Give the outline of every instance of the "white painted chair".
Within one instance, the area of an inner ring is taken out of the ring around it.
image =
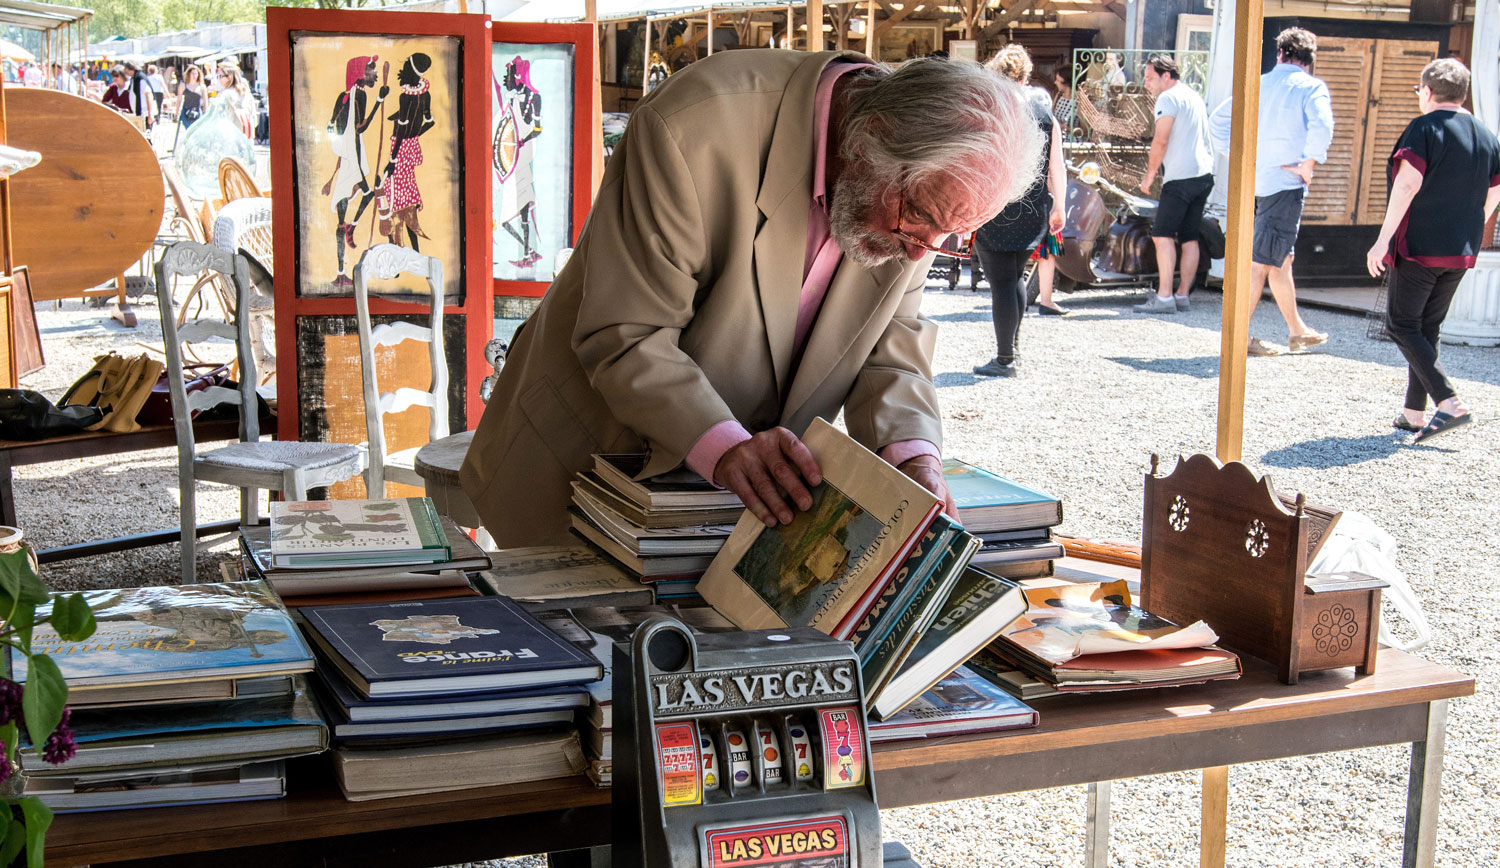
[[[365,475],[369,498],[384,497],[386,480],[425,488],[425,482],[415,469],[416,447],[386,454],[383,417],[417,405],[429,408],[429,442],[449,435],[448,371],[443,339],[443,268],[440,260],[394,244],[379,244],[368,249],[355,267],[353,274],[367,429],[368,468]],[[371,328],[368,280],[393,278],[404,272],[427,280],[431,299],[429,324],[426,328],[404,320]],[[379,391],[374,355],[375,347],[398,345],[407,339],[427,342],[432,375],[428,391],[404,386],[386,394]]]
[[[246,259],[194,241],[181,241],[168,248],[156,264],[156,285],[165,349],[168,381],[179,452],[179,483],[181,495],[182,577],[184,584],[196,582],[195,546],[196,528],[195,484],[198,479],[241,487],[241,524],[257,524],[258,488],[282,492],[291,500],[307,500],[307,491],[353,477],[365,468],[364,452],[353,444],[260,441],[258,405],[255,390],[256,370],[248,317],[237,317],[233,325],[217,319],[194,319],[178,327],[171,290],[171,276],[196,276],[207,269],[226,276],[237,294],[238,310],[249,310],[251,290]],[[234,341],[240,372],[238,390],[215,386],[187,394],[183,374],[182,343],[223,337]],[[197,452],[191,420],[193,414],[225,402],[240,406],[240,442],[202,453]]]
[[[271,286],[270,273],[273,268],[271,225],[272,200],[268,198],[240,198],[226,203],[216,216],[212,234],[214,247],[232,255],[243,251],[250,255],[251,293],[250,297],[251,337],[256,353],[257,371],[260,383],[265,384],[275,375],[276,365],[275,347],[274,298]],[[257,278],[257,268],[265,272]]]

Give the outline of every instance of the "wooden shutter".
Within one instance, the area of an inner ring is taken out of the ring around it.
[[[1326,83],[1330,91],[1334,121],[1334,132],[1326,163],[1316,167],[1304,208],[1302,222],[1319,225],[1352,225],[1357,210],[1361,159],[1364,151],[1365,115],[1369,100],[1374,40],[1319,36],[1314,74]]]
[[[1419,83],[1422,69],[1437,56],[1438,43],[1429,41],[1380,40],[1375,43],[1373,75],[1370,90],[1370,103],[1365,138],[1357,220],[1359,224],[1376,225],[1382,223],[1388,197],[1387,160],[1397,140],[1409,122],[1419,114],[1418,99],[1411,86]]]

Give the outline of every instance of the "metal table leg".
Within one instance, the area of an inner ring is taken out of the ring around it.
[[[1087,798],[1085,864],[1086,868],[1107,868],[1110,836],[1109,823],[1112,780],[1087,784]]]
[[[1402,868],[1430,868],[1434,865],[1444,751],[1446,715],[1448,700],[1440,700],[1429,703],[1426,737],[1424,741],[1412,743],[1412,747],[1403,853]]]

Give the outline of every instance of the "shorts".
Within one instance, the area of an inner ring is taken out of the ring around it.
[[[1292,253],[1298,236],[1306,189],[1300,187],[1281,191],[1262,197],[1256,197],[1252,249],[1252,262],[1279,269]]]
[[[1151,233],[1152,237],[1174,237],[1181,242],[1198,242],[1206,202],[1213,187],[1214,179],[1212,173],[1201,176],[1164,182]]]

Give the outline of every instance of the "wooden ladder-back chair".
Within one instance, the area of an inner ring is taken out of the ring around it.
[[[169,278],[176,275],[196,275],[206,269],[228,277],[237,294],[240,309],[248,309],[251,291],[246,258],[191,241],[181,241],[168,248],[156,264],[156,282],[167,365],[167,375],[179,453],[179,483],[181,495],[182,577],[185,584],[196,581],[195,543],[196,531],[195,483],[198,479],[241,487],[241,524],[257,524],[257,489],[281,491],[291,500],[306,500],[308,489],[325,486],[358,475],[365,468],[363,451],[351,444],[260,441],[258,402],[255,390],[255,356],[251,345],[249,317],[240,317],[234,325],[210,319],[193,320],[178,327]],[[238,389],[213,386],[187,394],[183,373],[181,343],[218,336],[234,341],[240,372]],[[194,414],[224,402],[240,407],[240,442],[199,454],[190,420]]]
[[[220,209],[215,219],[213,241],[215,247],[231,255],[242,254],[246,255],[251,279],[250,314],[250,329],[261,384],[275,376],[274,301],[272,278],[274,271],[271,226],[271,200],[267,198],[241,198],[230,202]],[[179,325],[183,325],[183,313],[179,312]]]
[[[176,213],[169,225],[170,231],[180,239],[200,243],[209,243],[212,236],[189,197],[175,168],[164,164],[162,170]],[[209,290],[218,304],[225,321],[232,322],[235,308],[234,288],[225,276],[211,269],[197,279],[179,306],[180,314],[178,323],[200,317],[207,302],[203,294],[205,289]]]
[[[219,162],[218,175],[219,185],[223,202],[228,203],[243,198],[264,198],[265,194],[260,190],[247,166],[236,157],[225,157]]]
[[[443,271],[441,261],[397,245],[379,244],[367,249],[356,266],[353,275],[367,427],[369,465],[365,476],[369,498],[384,497],[386,480],[422,487],[426,484],[413,465],[419,446],[386,455],[383,416],[416,405],[430,408],[429,441],[436,441],[449,435],[448,374],[443,338]],[[371,327],[367,281],[374,279],[390,279],[404,273],[427,279],[430,295],[429,325],[425,328],[405,321]],[[376,346],[393,346],[409,339],[427,342],[432,373],[428,391],[404,387],[383,394],[379,391],[374,356]]]

